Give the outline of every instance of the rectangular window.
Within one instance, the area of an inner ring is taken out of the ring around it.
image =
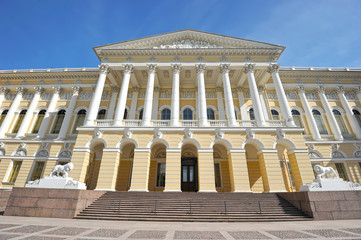
[[[9,183],[15,183],[17,177],[22,164],[22,161],[13,161],[13,166],[10,174],[8,180]]]
[[[343,163],[335,163],[336,169],[340,178],[342,178],[346,181],[349,181],[348,175],[347,175],[345,167]]]
[[[214,166],[215,183],[215,186],[218,187],[222,187],[221,182],[221,176],[220,167],[220,163],[215,163]]]
[[[33,181],[41,178],[42,173],[44,168],[45,162],[41,161],[37,161],[39,162],[36,162],[33,172],[32,176],[30,180]]]
[[[165,181],[166,167],[166,163],[158,163],[157,166],[157,182],[156,186],[159,187],[165,187]]]

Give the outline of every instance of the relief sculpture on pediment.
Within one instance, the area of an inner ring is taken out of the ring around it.
[[[153,49],[175,49],[194,48],[224,48],[221,46],[219,46],[215,44],[210,43],[205,41],[201,41],[192,39],[184,39],[182,40],[176,41],[169,44],[162,44],[158,46],[154,46]]]

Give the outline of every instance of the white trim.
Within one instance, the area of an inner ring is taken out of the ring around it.
[[[247,151],[244,149],[233,149],[229,150],[229,153],[244,153]]]
[[[160,106],[158,109],[158,114],[161,114],[162,110],[167,109],[169,109],[171,112],[171,106],[165,104],[165,105]]]
[[[287,150],[288,154],[289,156],[289,154],[298,153],[309,153],[308,149],[294,149],[290,150]]]
[[[75,148],[74,147],[73,152],[86,152],[91,153],[91,150],[88,148]]]
[[[278,153],[277,149],[261,149],[263,150],[259,150],[257,153],[257,155],[261,154],[262,153]]]
[[[149,148],[134,148],[134,152],[144,152],[151,153],[151,149]]]
[[[166,148],[166,153],[181,153],[181,149],[179,148],[168,148],[167,150]]]
[[[120,149],[116,148],[103,148],[103,152],[117,152],[122,154],[122,151]]]
[[[212,148],[208,149],[206,148],[202,148],[204,149],[198,149],[198,153],[213,153],[213,149]]]

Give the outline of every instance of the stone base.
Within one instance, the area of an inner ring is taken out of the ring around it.
[[[79,181],[74,181],[73,178],[53,177],[48,176],[43,179],[41,179],[33,181],[29,181],[25,186],[27,188],[44,188],[65,189],[75,189],[86,190],[86,186],[85,183],[77,182]]]
[[[341,178],[319,178],[321,179],[316,179],[311,183],[310,183],[300,186],[300,192],[306,192],[325,191],[353,191],[357,190],[361,191],[361,185],[357,183],[354,183],[345,181]]]

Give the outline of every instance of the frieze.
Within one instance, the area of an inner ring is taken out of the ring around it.
[[[216,96],[214,90],[206,90],[206,98],[216,98]]]
[[[251,98],[250,93],[250,91],[249,90],[245,90],[244,92],[244,96],[246,99],[250,99]]]
[[[236,89],[232,89],[232,98],[237,99],[238,97],[237,98],[237,93]]]
[[[278,100],[276,93],[276,92],[271,91],[267,91],[267,98],[271,100]]]
[[[73,94],[72,92],[62,92],[60,95],[60,100],[65,101],[66,101],[70,100]]]
[[[104,101],[108,101],[109,99],[109,93],[110,92],[106,91],[102,93],[102,97],[101,100]]]
[[[131,99],[132,97],[132,91],[130,90],[128,90],[127,95],[127,99]]]
[[[193,90],[181,90],[181,98],[186,98],[190,99],[188,98],[193,98],[195,97],[194,92]]]
[[[6,101],[13,101],[15,99],[16,95],[16,93],[8,93],[6,96]]]
[[[143,89],[139,91],[139,98],[145,98],[145,96],[146,90]]]
[[[153,49],[172,49],[191,48],[224,48],[221,46],[204,41],[200,41],[191,39],[184,39],[182,40],[177,41],[170,43],[172,44],[163,44],[158,46],[154,46]]]
[[[317,93],[312,91],[305,91],[305,95],[308,100],[319,100]]]
[[[159,94],[160,98],[164,99],[168,99],[171,98],[171,91],[169,90],[160,90],[160,96]]]
[[[326,98],[329,100],[338,100],[338,98],[335,92],[325,92]]]
[[[82,101],[90,101],[92,97],[93,93],[94,92],[81,92],[79,95],[79,100]]]
[[[23,101],[31,101],[33,99],[34,95],[34,93],[25,93],[23,97]]]
[[[356,94],[355,96],[354,92],[345,92],[344,94],[347,100],[354,101],[358,100],[357,99]]]
[[[286,91],[285,94],[288,100],[296,100],[300,99],[298,97],[298,95],[296,91]]]
[[[359,150],[354,152],[354,157],[357,158],[361,158],[361,151]]]

